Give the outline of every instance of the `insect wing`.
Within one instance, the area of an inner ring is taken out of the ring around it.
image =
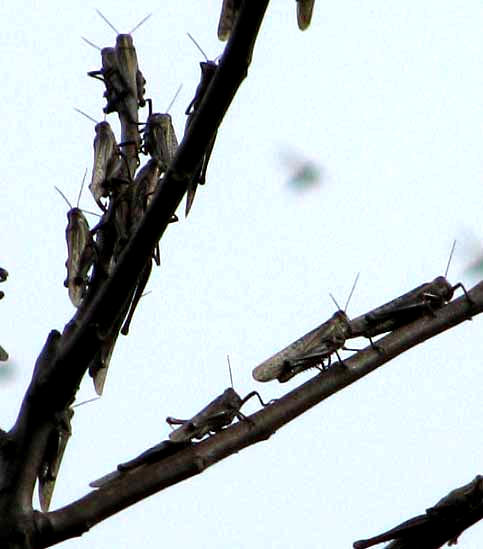
[[[131,122],[135,123],[139,120],[137,110],[139,102],[138,97],[138,88],[144,89],[144,77],[138,75],[138,64],[136,52],[133,43],[132,36],[128,34],[119,34],[116,39],[116,45],[115,47],[117,59],[117,63],[121,77],[126,84],[127,92],[125,99],[126,109],[129,115]],[[140,101],[143,102],[143,97]]]
[[[309,26],[311,21],[313,8],[315,0],[297,0],[297,22],[300,30],[306,30]]]
[[[68,223],[66,231],[66,237],[68,252],[68,257],[66,262],[67,274],[66,284],[71,302],[77,308],[80,304],[85,292],[86,281],[85,277],[93,261],[92,248],[93,245],[88,223],[83,213],[77,208],[73,208],[67,213]]]
[[[58,473],[68,440],[72,434],[71,425],[71,421],[73,414],[73,410],[69,408],[57,416],[57,424],[53,428],[47,440],[44,456],[39,474],[39,499],[42,511],[48,511],[53,493]]]
[[[145,149],[152,157],[160,162],[162,171],[166,171],[174,156],[178,147],[178,143],[170,114],[154,113],[148,117],[145,133]]]
[[[116,176],[120,172],[121,164],[118,154],[117,146],[114,134],[110,126],[107,122],[102,122],[96,125],[96,136],[94,140],[94,162],[91,182],[89,188],[96,202],[104,212],[106,209],[99,198],[108,196],[108,192],[106,183],[109,178]]]
[[[235,21],[239,11],[241,4],[241,0],[223,0],[222,8],[221,10],[217,34],[220,41],[226,41],[230,36],[234,26]]]

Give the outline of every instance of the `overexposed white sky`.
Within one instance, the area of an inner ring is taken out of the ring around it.
[[[463,276],[465,267],[473,258],[465,235],[481,236],[483,50],[483,5],[478,1],[452,2],[316,2],[311,28],[303,33],[297,29],[294,0],[272,0],[260,33],[250,71],[220,129],[204,187],[198,189],[190,216],[184,220],[184,206],[161,242],[162,266],[151,273],[150,291],[137,310],[128,338],[119,337],[102,399],[78,409],[51,508],[58,508],[87,493],[89,482],[169,435],[165,416],[190,417],[229,385],[225,355],[230,354],[236,389],[242,396],[256,387],[267,400],[284,393],[314,374],[301,374],[287,384],[257,384],[251,377],[251,368],[331,316],[335,309],[328,292],[344,303],[357,271],[362,273],[347,313],[354,317],[444,272],[453,239],[459,241],[447,278],[471,286],[478,280]],[[481,473],[481,318],[476,318],[409,352],[311,410],[264,442],[224,461],[203,474],[152,497],[102,523],[81,538],[63,543],[66,548],[149,547],[348,548],[354,540],[374,535],[424,511],[446,493]],[[0,307],[1,344],[12,356],[1,377],[0,426],[7,430],[15,419],[37,355],[50,329],[61,329],[75,312],[64,289],[66,205],[54,190],[56,184],[74,203],[85,168],[92,169],[94,125],[73,111],[74,106],[102,120],[103,86],[85,74],[100,67],[100,53],[80,40],[81,35],[102,47],[114,44],[115,35],[94,11],[98,7],[120,31],[127,32],[150,11],[154,15],[133,35],[139,63],[156,110],[163,113],[180,83],[184,86],[171,111],[179,141],[185,124],[184,111],[198,84],[200,55],[185,35],[190,31],[211,59],[223,53],[216,32],[221,1],[145,2],[141,4],[104,2],[19,2],[2,5],[1,69],[3,73],[0,111],[4,132],[0,198],[2,203],[0,265],[10,272]],[[284,159],[287,153],[318,165],[324,176],[319,187],[298,194],[288,183],[292,174]],[[466,549],[481,548],[483,529],[481,523],[463,535],[459,543]],[[95,396],[89,377],[80,388],[79,400]],[[94,210],[94,201],[86,189],[80,206]]]

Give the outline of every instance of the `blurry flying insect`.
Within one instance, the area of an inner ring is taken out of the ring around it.
[[[344,349],[346,340],[351,337],[351,324],[346,311],[359,277],[359,273],[356,277],[343,311],[331,296],[339,310],[329,319],[265,361],[253,369],[252,375],[255,380],[265,382],[276,379],[282,383],[287,381],[299,373],[313,367],[317,367],[322,364],[324,360],[328,359],[330,365],[332,353],[336,354],[340,362],[343,362],[338,353],[338,349]]]
[[[100,48],[85,38],[83,40],[101,51],[102,68],[96,71],[91,71],[87,74],[104,82],[106,88],[105,95],[107,102],[104,113],[116,112],[128,114],[129,122],[136,124],[138,120],[137,108],[145,105],[144,95],[145,91],[144,87],[146,82],[138,66],[137,57],[131,34],[145,22],[152,14],[147,15],[127,34],[121,34],[100,11],[96,10],[99,15],[117,35],[115,48]]]
[[[322,177],[322,170],[312,161],[306,158],[304,158],[293,150],[291,151],[286,149],[280,153],[280,158],[282,162],[289,170],[288,184],[294,191],[304,191],[312,189],[316,187],[321,183]]]
[[[201,79],[197,87],[194,97],[184,113],[188,116],[185,127],[185,134],[192,123],[195,116],[212,81],[218,67],[216,62],[208,59],[205,53],[191,35],[187,32],[188,36],[205,58],[205,62],[200,62],[201,74]],[[200,162],[188,184],[185,215],[187,216],[191,208],[195,195],[198,184],[203,185],[206,179],[206,172],[216,138],[216,131],[208,145]]]
[[[194,416],[190,419],[186,420],[177,419],[172,417],[167,417],[166,421],[170,426],[177,425],[181,425],[170,433],[169,438],[172,442],[181,443],[185,443],[195,439],[201,439],[207,434],[213,434],[219,432],[225,427],[231,424],[236,417],[241,421],[249,421],[247,417],[242,414],[240,410],[243,405],[252,397],[257,396],[262,406],[265,407],[269,404],[264,403],[257,391],[250,392],[243,400],[235,390],[234,391],[230,363],[229,365],[230,376],[232,387],[228,388]]]
[[[91,182],[89,188],[98,206],[105,212],[107,209],[106,205],[100,199],[109,196],[114,186],[125,183],[121,178],[123,165],[123,158],[115,137],[110,125],[107,121],[98,122],[94,119],[79,109],[75,108],[75,110],[96,124],[95,129],[96,134],[93,145],[94,149],[94,159]],[[127,174],[131,175],[129,169]]]
[[[67,214],[68,224],[66,230],[66,237],[68,256],[66,261],[67,277],[63,285],[68,288],[69,297],[72,303],[75,307],[79,307],[85,294],[88,282],[87,279],[88,272],[95,260],[95,246],[85,214],[79,208],[79,204],[87,170],[85,171],[81,186],[76,206],[74,208],[61,190],[55,186],[55,188],[64,199],[70,208]]]
[[[298,26],[300,30],[306,30],[309,26],[311,21],[313,9],[314,4],[315,0],[297,0],[297,20]]]
[[[483,278],[483,247],[481,242],[474,233],[467,230],[463,239],[462,237],[465,255],[468,259],[464,271],[465,275],[481,279]]]

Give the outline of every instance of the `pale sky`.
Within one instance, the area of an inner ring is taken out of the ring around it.
[[[236,390],[243,396],[256,387],[267,400],[283,394],[315,374],[311,371],[284,385],[254,382],[252,368],[335,313],[329,292],[344,304],[356,273],[362,274],[348,309],[349,317],[358,315],[444,273],[453,239],[459,240],[447,278],[471,286],[478,280],[464,275],[465,266],[477,255],[481,225],[483,53],[483,5],[479,2],[316,2],[312,24],[303,34],[297,29],[294,0],[271,0],[248,75],[220,129],[204,187],[199,188],[189,218],[184,220],[184,202],[161,244],[162,266],[152,272],[148,294],[139,305],[128,338],[119,336],[102,399],[78,409],[51,506],[52,510],[86,494],[89,482],[168,436],[166,417],[191,417],[229,385],[226,356],[230,355]],[[313,547],[343,549],[425,511],[449,491],[482,473],[481,394],[482,319],[478,317],[412,350],[319,405],[275,434],[270,440],[230,457],[204,473],[131,507],[62,546],[76,548],[134,547],[265,548]],[[12,356],[1,379],[0,428],[12,427],[36,359],[50,329],[62,329],[75,312],[64,287],[66,205],[53,188],[56,184],[74,203],[85,168],[92,169],[94,125],[73,111],[74,105],[101,121],[103,85],[85,74],[100,67],[100,53],[80,40],[81,35],[102,47],[114,45],[115,35],[94,11],[98,7],[121,32],[127,32],[150,11],[154,15],[133,35],[140,66],[156,110],[164,112],[180,83],[184,86],[171,112],[179,141],[186,121],[184,113],[198,82],[201,57],[185,34],[190,32],[212,60],[224,50],[216,35],[221,0],[136,3],[102,2],[19,2],[2,5],[2,101],[0,109],[4,128],[0,265],[10,272],[0,307],[1,344]],[[292,173],[286,155],[314,162],[324,175],[318,188],[298,193],[288,185]],[[460,545],[465,549],[482,548],[482,523],[462,535]],[[89,377],[82,385],[78,401],[95,396]],[[86,189],[80,207],[96,208]],[[118,132],[115,116],[107,118]]]

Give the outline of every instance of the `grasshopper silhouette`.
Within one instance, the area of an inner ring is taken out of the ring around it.
[[[72,206],[60,189],[55,187],[68,204],[70,208],[67,214],[68,224],[66,230],[66,239],[68,252],[68,256],[66,261],[67,277],[63,285],[68,288],[69,297],[72,303],[75,307],[79,307],[85,294],[88,281],[87,274],[94,262],[95,258],[95,246],[89,226],[84,214],[78,207],[83,187],[86,173],[84,176],[78,198],[76,208]]]
[[[194,439],[201,439],[207,434],[216,433],[232,423],[235,417],[240,420],[250,420],[240,412],[241,407],[253,396],[257,396],[262,406],[265,407],[271,403],[265,404],[257,391],[250,392],[243,400],[233,388],[233,383],[229,358],[228,363],[232,387],[227,388],[224,392],[213,400],[204,408],[189,420],[182,420],[169,417],[166,420],[169,425],[182,425],[169,434],[170,441],[176,443],[187,443]]]
[[[188,116],[185,127],[185,133],[189,128],[215,75],[218,66],[216,62],[208,59],[206,55],[189,33],[187,34],[206,59],[204,62],[200,62],[201,74],[201,79],[196,90],[195,95],[193,99],[188,106],[185,113]],[[202,185],[205,184],[207,167],[209,162],[216,138],[216,132],[208,144],[201,161],[188,185],[185,215],[187,216],[191,208],[195,195],[198,184]]]

